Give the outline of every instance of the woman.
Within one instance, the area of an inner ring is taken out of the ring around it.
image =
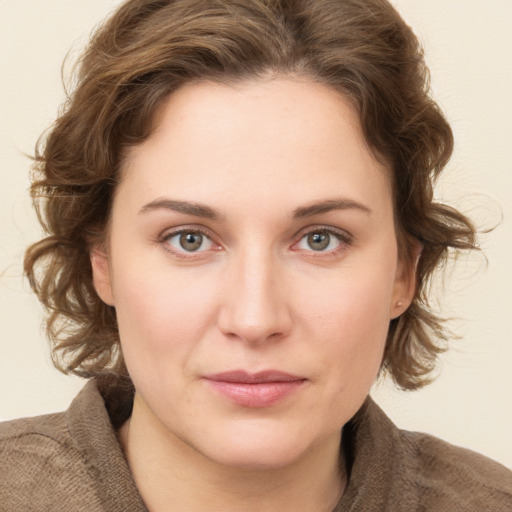
[[[388,3],[378,0],[272,2],[259,0],[222,2],[130,0],[97,33],[82,60],[77,89],[39,153],[32,191],[48,236],[26,252],[26,272],[49,314],[47,326],[57,363],[65,370],[92,379],[65,413],[2,425],[2,502],[7,510],[312,510],[506,510],[512,506],[512,476],[507,469],[480,456],[426,436],[399,431],[366,395],[379,372],[388,372],[401,388],[414,389],[427,384],[444,339],[441,322],[427,307],[424,285],[451,249],[474,249],[474,227],[461,213],[432,201],[433,183],[452,154],[451,130],[427,91],[424,66],[415,36]]]

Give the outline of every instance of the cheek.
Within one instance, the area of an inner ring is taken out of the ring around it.
[[[393,279],[382,278],[385,274],[369,271],[359,273],[355,271],[349,275],[330,281],[328,289],[325,293],[317,294],[302,305],[303,311],[308,311],[310,331],[319,348],[317,352],[322,354],[322,365],[330,370],[325,375],[333,377],[332,383],[342,388],[353,385],[370,387],[377,373],[381,363],[389,326],[389,306],[393,288]]]
[[[116,308],[120,334],[126,358],[132,352],[138,352],[140,357],[159,359],[172,354],[177,357],[185,355],[203,336],[215,315],[215,286],[208,286],[208,282],[185,272],[173,273],[163,267],[157,270],[147,266],[141,271],[141,264],[134,263],[132,268],[138,272],[130,272],[130,266],[120,270],[114,277],[114,294],[116,298]]]
[[[323,410],[317,415],[329,419],[335,429],[346,423],[358,410],[368,394],[381,365],[389,325],[389,321],[385,294],[372,292],[360,282],[351,286],[346,283],[338,288],[342,290],[342,294],[332,295],[331,300],[318,301],[315,308],[317,315],[311,325],[315,333],[316,348],[310,350],[315,350],[319,372],[316,376],[317,382],[321,383],[322,398],[317,401],[323,405]]]
[[[352,270],[342,275],[336,276],[328,282],[322,291],[308,296],[301,306],[303,310],[312,312],[316,331],[321,332],[326,329],[334,330],[343,333],[350,338],[355,337],[362,345],[373,333],[386,331],[389,323],[389,308],[393,290],[393,283],[391,278],[387,279],[377,272],[364,271],[360,272]]]

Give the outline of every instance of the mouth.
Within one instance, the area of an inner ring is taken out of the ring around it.
[[[209,386],[224,398],[237,405],[250,408],[260,408],[269,407],[282,401],[294,394],[307,382],[306,378],[275,370],[268,370],[255,373],[250,373],[240,370],[239,370],[205,376],[204,379]]]

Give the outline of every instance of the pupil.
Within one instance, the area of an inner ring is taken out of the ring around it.
[[[195,251],[200,248],[202,244],[202,240],[203,236],[199,233],[185,233],[180,236],[180,244],[183,249],[190,251]]]
[[[322,250],[329,246],[330,238],[329,234],[323,233],[313,233],[308,236],[308,243],[312,249],[317,250]]]

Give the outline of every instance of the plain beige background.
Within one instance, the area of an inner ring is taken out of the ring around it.
[[[456,152],[437,191],[438,196],[468,213],[483,227],[502,222],[482,243],[489,263],[478,256],[460,261],[459,268],[446,283],[440,306],[444,315],[457,318],[451,324],[461,338],[443,358],[438,380],[428,388],[414,393],[397,392],[387,381],[376,386],[372,393],[396,423],[403,428],[426,431],[452,442],[481,452],[512,468],[512,287],[512,30],[512,0],[395,0],[395,4],[423,41],[432,75],[433,94],[445,111],[455,131]],[[5,419],[56,411],[65,408],[83,382],[60,374],[51,365],[41,324],[42,311],[22,277],[21,264],[24,247],[38,238],[39,229],[27,195],[29,162],[23,153],[31,153],[38,136],[52,121],[64,96],[61,81],[61,64],[66,53],[77,54],[91,30],[118,2],[107,0],[0,0],[0,310],[2,333],[0,344],[0,418]]]

